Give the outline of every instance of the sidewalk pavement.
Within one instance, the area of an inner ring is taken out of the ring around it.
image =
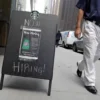
[[[77,60],[78,60],[82,59],[82,55],[77,53],[75,53],[71,50],[67,50],[59,47],[56,50],[55,58],[54,71],[54,75],[53,79],[52,88],[51,96],[47,96],[48,85],[48,81],[35,79],[29,78],[18,77],[12,76],[5,76],[3,90],[0,91],[0,100],[100,100],[100,66],[100,61],[97,61],[96,66],[97,75],[96,86],[98,90],[98,95],[94,95],[90,93],[84,88],[82,80],[77,77],[76,72],[77,67],[76,64]],[[0,56],[0,69],[2,66],[3,56]]]

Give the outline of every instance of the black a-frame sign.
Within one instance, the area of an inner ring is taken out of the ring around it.
[[[10,29],[7,44],[5,53],[4,58],[2,69],[1,82],[1,90],[3,86],[3,82],[4,76],[5,74],[10,75],[12,75],[26,77],[36,78],[49,80],[49,84],[48,95],[50,95],[51,90],[51,86],[53,75],[54,58],[55,52],[55,38],[57,27],[57,16],[53,15],[43,14],[39,14],[39,13],[35,11],[30,14],[30,12],[14,11],[13,10],[12,14],[10,26]]]

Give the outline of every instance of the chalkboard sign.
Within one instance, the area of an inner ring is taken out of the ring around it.
[[[43,14],[39,14],[38,17],[34,17],[30,12],[14,11],[13,11],[10,25],[10,29],[8,39],[5,53],[4,58],[2,70],[1,83],[1,90],[3,85],[4,74],[19,76],[26,77],[37,78],[41,79],[45,79],[49,80],[49,84],[48,95],[50,95],[51,91],[51,86],[53,75],[54,56],[55,52],[55,37],[57,26],[57,16],[53,15]],[[36,16],[36,12],[35,15]]]

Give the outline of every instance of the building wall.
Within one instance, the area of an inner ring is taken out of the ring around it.
[[[77,17],[78,9],[76,8],[76,4],[78,0],[61,0],[60,7],[59,20],[59,28],[62,30],[74,30],[75,28],[76,21]]]
[[[51,14],[58,15],[59,15],[59,11],[60,3],[61,0],[52,0],[52,6],[51,4],[52,7]]]
[[[11,0],[0,0],[0,12],[2,15],[3,16],[7,18],[5,19],[9,19],[10,17],[11,4]]]
[[[11,6],[11,0],[0,0],[0,46],[6,46],[6,42],[8,34],[8,30],[9,26],[8,23],[10,18]]]
[[[41,3],[44,2],[43,5],[41,5],[41,6],[43,10],[41,10],[42,13],[51,14],[57,15],[59,19],[59,26],[58,26],[60,30],[74,30],[75,28],[76,21],[77,17],[78,9],[76,8],[76,4],[78,0],[41,0],[41,2]],[[25,10],[26,12],[27,6],[26,8],[27,3],[26,1],[30,2],[31,1],[33,0],[16,0],[16,6],[17,10]],[[36,6],[39,10],[40,10],[40,6],[39,7],[39,9],[38,7],[39,4],[40,5],[40,3],[39,3],[40,1],[40,0],[36,0],[36,4],[37,2]],[[29,2],[29,6],[30,8],[30,4]],[[42,7],[43,6],[45,7]]]
[[[21,11],[25,11],[26,9],[26,0],[16,0],[16,10]]]

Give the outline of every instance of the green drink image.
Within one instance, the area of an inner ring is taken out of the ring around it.
[[[30,46],[29,39],[25,38],[23,41],[22,48],[24,50],[29,50],[30,48]]]

